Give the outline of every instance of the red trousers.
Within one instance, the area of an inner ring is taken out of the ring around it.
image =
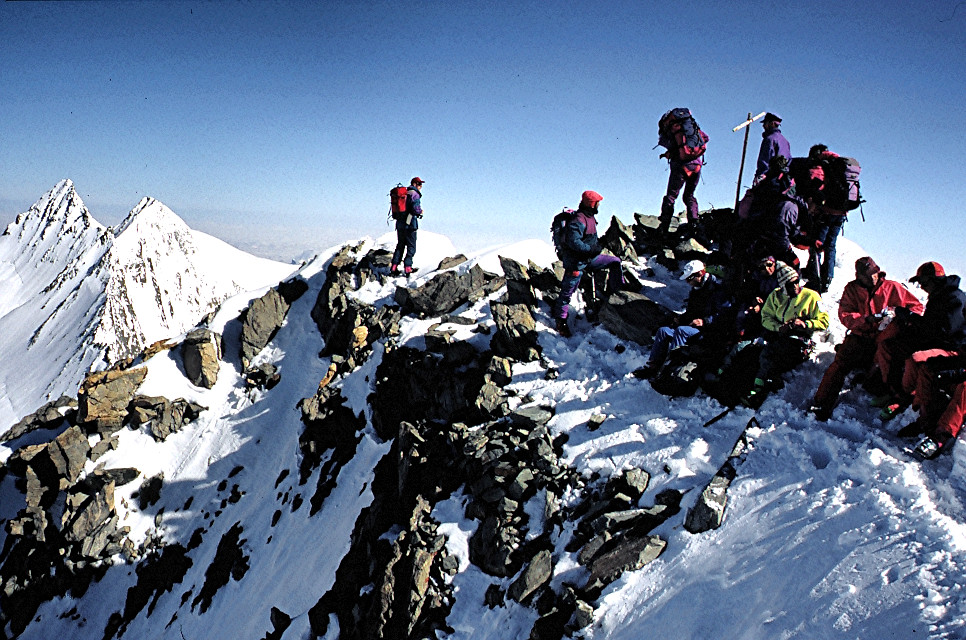
[[[966,417],[966,382],[960,382],[953,388],[951,400],[939,418],[935,428],[935,434],[940,439],[955,438],[958,434]]]
[[[837,348],[835,358],[826,371],[815,394],[812,404],[825,409],[831,409],[835,402],[843,386],[847,374],[854,369],[867,368],[872,364],[877,347],[876,337],[858,334],[849,333]]]
[[[966,402],[954,400],[947,405],[944,396],[940,391],[933,372],[926,362],[930,357],[955,356],[958,352],[942,349],[930,349],[916,352],[906,360],[902,380],[903,392],[914,395],[913,406],[919,408],[919,417],[917,422],[925,433],[930,434],[938,430],[941,415],[952,407],[949,420],[960,420],[952,434],[958,433],[963,414],[962,407],[966,406]],[[949,432],[948,428],[944,433]]]

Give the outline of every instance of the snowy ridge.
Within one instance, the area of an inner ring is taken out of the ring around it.
[[[76,393],[77,386],[93,366],[133,355],[152,342],[184,333],[226,297],[245,290],[276,283],[295,267],[247,255],[204,234],[195,234],[176,214],[155,199],[143,198],[114,232],[94,220],[70,180],[63,180],[8,226],[0,240],[0,335],[4,335],[0,353],[5,362],[18,362],[18,366],[0,371],[0,432],[48,400]]]
[[[642,570],[627,573],[603,591],[592,624],[574,635],[585,640],[646,638],[966,638],[966,506],[964,502],[966,447],[957,443],[951,454],[921,465],[904,454],[891,426],[880,422],[862,390],[851,390],[829,423],[817,423],[801,409],[815,389],[843,329],[837,322],[810,361],[786,377],[787,387],[768,399],[756,416],[761,426],[729,492],[729,503],[722,528],[694,536],[682,528],[683,514],[719,467],[754,413],[741,407],[708,429],[702,425],[723,408],[707,397],[667,399],[629,373],[646,362],[647,348],[621,341],[601,327],[577,320],[573,339],[563,339],[554,332],[545,301],[535,311],[542,349],[560,376],[548,379],[541,363],[515,364],[511,386],[517,401],[555,406],[552,434],[566,434],[565,461],[587,478],[597,473],[601,482],[625,469],[640,467],[652,475],[641,505],[650,504],[665,489],[684,491],[682,513],[654,531],[669,542],[665,553]],[[246,391],[239,370],[226,360],[214,389],[195,388],[185,379],[177,350],[163,352],[147,362],[148,374],[138,393],[188,399],[208,407],[199,418],[163,442],[156,442],[143,430],[121,430],[119,446],[97,462],[109,468],[136,466],[146,478],[164,472],[165,482],[158,504],[141,511],[132,495],[141,480],[117,488],[118,516],[136,542],[153,535],[188,547],[191,564],[171,592],[160,592],[126,625],[123,638],[260,638],[273,631],[273,608],[292,620],[273,637],[291,640],[313,639],[308,612],[331,586],[357,517],[372,501],[373,468],[390,449],[367,424],[353,458],[338,470],[338,484],[312,517],[306,506],[320,471],[300,484],[298,438],[304,427],[294,405],[313,394],[329,363],[317,355],[322,343],[310,314],[334,248],[311,260],[297,273],[310,287],[292,306],[284,326],[257,359],[278,365],[282,380],[272,391]],[[505,590],[513,580],[493,578],[468,562],[468,540],[480,523],[465,517],[468,497],[458,492],[432,510],[451,554],[460,559],[447,640],[526,638],[538,613],[508,599],[503,606],[486,606],[486,592],[493,584]],[[138,574],[120,561],[80,597],[56,599],[43,605],[21,638],[103,638],[112,613],[123,611]],[[205,613],[193,604],[219,546],[238,526],[243,529],[237,547],[244,553],[248,569],[217,592]],[[473,255],[460,269],[477,264],[498,273],[500,255],[549,267],[555,255],[546,242],[526,241]],[[352,411],[365,418],[381,353],[378,348],[371,359],[339,383]],[[651,293],[671,306],[683,303],[687,286],[654,262],[649,276],[643,265],[632,267]],[[446,238],[422,232],[414,287],[431,278],[440,259],[457,253]],[[551,584],[556,589],[583,581],[587,570],[563,549],[571,524],[554,533],[556,568]],[[841,239],[838,278],[822,303],[834,318],[842,287],[862,249]],[[209,326],[231,336],[233,320],[253,296],[247,291],[225,301]],[[426,331],[437,319],[403,318],[399,342],[421,348]],[[375,306],[390,302],[397,281],[371,282],[353,295]],[[476,323],[493,323],[486,298],[455,311]],[[485,350],[490,337],[455,323],[455,338]],[[389,235],[358,244],[357,255],[395,242]],[[592,413],[607,417],[594,432],[586,425]],[[537,520],[542,510],[536,497],[527,510]],[[12,483],[9,477],[0,484],[3,505]],[[339,638],[334,619],[325,638]]]

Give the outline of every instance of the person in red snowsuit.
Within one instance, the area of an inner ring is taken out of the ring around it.
[[[826,371],[813,398],[810,410],[820,420],[827,420],[830,416],[848,373],[856,369],[870,369],[884,330],[888,326],[896,308],[904,308],[915,314],[922,315],[924,307],[917,297],[907,288],[898,282],[886,278],[886,273],[880,269],[871,257],[865,256],[855,262],[856,278],[845,286],[838,310],[839,321],[849,330],[846,337],[836,350],[835,358]]]

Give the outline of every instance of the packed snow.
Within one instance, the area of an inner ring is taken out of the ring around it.
[[[594,623],[576,635],[584,639],[717,638],[768,640],[779,638],[966,638],[966,512],[963,501],[965,449],[961,444],[937,460],[921,463],[908,456],[893,432],[914,413],[883,425],[862,389],[849,389],[830,421],[818,423],[803,411],[844,332],[836,320],[810,361],[786,376],[786,388],[770,397],[757,413],[739,407],[709,428],[702,426],[724,408],[704,395],[671,400],[630,374],[647,361],[647,348],[618,338],[579,317],[569,340],[553,332],[546,301],[536,311],[544,353],[560,375],[547,381],[540,363],[515,364],[512,386],[518,397],[557,407],[551,430],[569,435],[564,457],[586,477],[607,477],[636,466],[653,477],[640,506],[648,506],[662,489],[686,490],[681,513],[654,531],[669,542],[661,558],[608,586],[597,604]],[[312,518],[304,504],[317,477],[298,485],[299,399],[312,396],[329,363],[318,357],[322,339],[309,315],[335,247],[310,260],[299,272],[311,288],[294,304],[281,331],[258,358],[280,367],[281,383],[270,391],[246,391],[236,366],[225,362],[214,389],[193,388],[183,377],[177,349],[154,356],[140,393],[187,398],[207,407],[199,419],[161,444],[142,432],[122,430],[120,446],[97,462],[108,467],[137,467],[147,477],[163,471],[166,485],[156,506],[142,513],[130,495],[139,481],[117,489],[118,513],[136,541],[154,533],[186,545],[193,532],[203,527],[205,543],[190,555],[194,564],[172,593],[164,593],[125,630],[128,638],[256,638],[270,630],[270,609],[276,606],[294,619],[283,638],[311,638],[306,612],[330,588],[356,518],[373,497],[369,491],[374,465],[389,449],[369,425],[352,461],[340,470],[336,489]],[[434,507],[450,551],[461,560],[448,639],[526,638],[538,613],[514,602],[492,609],[483,604],[487,586],[512,582],[491,577],[468,563],[468,540],[479,524],[463,516],[466,498],[458,493]],[[137,582],[134,567],[119,564],[77,600],[67,597],[44,604],[22,638],[101,638],[110,613],[123,610],[127,589]],[[724,461],[753,415],[759,420],[752,447],[731,486],[724,523],[719,529],[694,536],[682,528],[684,513]],[[205,616],[185,602],[198,593],[218,540],[237,522],[252,566],[243,579],[219,590]],[[478,252],[458,270],[477,264],[499,274],[499,255],[548,266],[556,258],[548,242],[530,240]],[[688,287],[654,262],[632,266],[656,301],[682,308]],[[459,252],[447,239],[421,229],[413,287],[431,277],[440,259]],[[381,351],[341,383],[350,406],[363,416]],[[861,249],[844,238],[839,244],[837,279],[822,304],[835,319],[838,299]],[[558,533],[555,584],[580,583],[586,572],[564,548]],[[243,293],[223,303],[210,326],[231,336],[234,317],[259,291]],[[354,295],[371,304],[389,303],[397,282],[371,282]],[[422,334],[433,319],[404,318],[400,342],[422,347]],[[456,312],[492,324],[486,299]],[[0,482],[0,517],[10,519],[12,480]],[[395,234],[363,240],[359,255],[375,247],[393,248]],[[454,324],[457,336],[485,348],[489,338]],[[607,416],[601,428],[590,432],[586,422],[593,413]],[[233,484],[242,498],[227,502]],[[888,257],[874,257],[888,271]],[[337,638],[336,623],[326,637]]]

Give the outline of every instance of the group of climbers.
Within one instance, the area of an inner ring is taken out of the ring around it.
[[[849,211],[862,201],[858,194],[858,164],[829,151],[825,145],[812,145],[807,158],[792,158],[790,145],[780,131],[781,117],[767,113],[753,184],[739,204],[732,221],[714,233],[703,227],[694,197],[708,139],[686,109],[675,109],[663,115],[658,132],[671,168],[667,191],[662,201],[657,237],[668,240],[675,202],[682,189],[687,221],[676,232],[679,238],[692,238],[705,245],[718,243],[719,264],[709,266],[697,259],[685,264],[680,278],[691,285],[685,310],[656,332],[647,364],[633,373],[656,384],[674,358],[699,359],[703,367],[688,370],[708,391],[729,385],[740,389],[735,401],[757,410],[771,391],[782,386],[782,376],[808,359],[814,347],[813,333],[829,329],[829,317],[820,304],[834,276],[836,245]],[[914,452],[926,459],[948,450],[966,418],[966,295],[959,288],[959,276],[949,276],[937,262],[925,262],[910,281],[919,285],[929,298],[925,307],[907,287],[889,279],[868,255],[855,263],[855,280],[845,285],[837,315],[848,331],[814,394],[809,410],[818,420],[829,420],[849,373],[868,390],[885,421],[911,407],[919,411],[918,419],[897,432],[903,438],[923,435]],[[573,334],[568,323],[571,300],[583,280],[602,283],[595,296],[585,296],[590,319],[595,319],[600,302],[625,284],[620,258],[603,252],[595,220],[603,197],[594,190],[585,191],[576,210],[564,209],[553,222],[554,243],[563,266],[560,293],[551,310],[557,331],[566,338]],[[404,266],[410,272],[422,180],[414,177],[405,206],[417,216],[397,218],[398,244],[391,265],[395,274],[407,248]],[[808,261],[803,269],[795,249],[808,251]],[[747,368],[747,376],[737,375],[738,362]],[[747,378],[747,389],[739,386]]]
[[[668,238],[674,203],[683,187],[687,221],[678,235],[709,243],[718,242],[723,264],[710,266],[699,260],[688,261],[679,277],[691,286],[684,311],[656,331],[646,366],[633,373],[654,383],[674,355],[713,362],[702,378],[709,388],[722,379],[737,379],[728,368],[747,352],[754,372],[738,401],[757,409],[771,390],[781,387],[783,375],[808,359],[814,347],[812,335],[829,328],[829,317],[820,304],[834,276],[836,245],[850,207],[834,191],[826,173],[837,156],[822,145],[813,145],[807,158],[792,158],[789,144],[780,131],[781,118],[769,112],[763,123],[763,136],[753,185],[739,207],[734,224],[713,240],[697,214],[694,192],[703,159],[669,148],[665,154],[671,165],[668,190],[662,202],[658,236]],[[919,419],[899,431],[900,437],[925,435],[914,451],[924,459],[948,448],[966,416],[966,296],[959,289],[959,277],[947,276],[939,263],[925,263],[910,281],[919,284],[930,298],[925,307],[908,288],[888,278],[870,256],[856,261],[854,281],[846,285],[839,308],[839,319],[848,331],[820,383],[809,409],[820,421],[829,419],[850,371],[868,389],[885,420],[911,406],[919,410]],[[607,271],[606,295],[622,284],[620,261],[603,253],[596,233],[596,215],[602,196],[589,190],[568,224],[566,237],[559,252],[565,268],[560,296],[552,309],[558,332],[571,336],[567,320],[570,300],[585,272]],[[803,268],[796,250],[808,250],[809,260]]]

